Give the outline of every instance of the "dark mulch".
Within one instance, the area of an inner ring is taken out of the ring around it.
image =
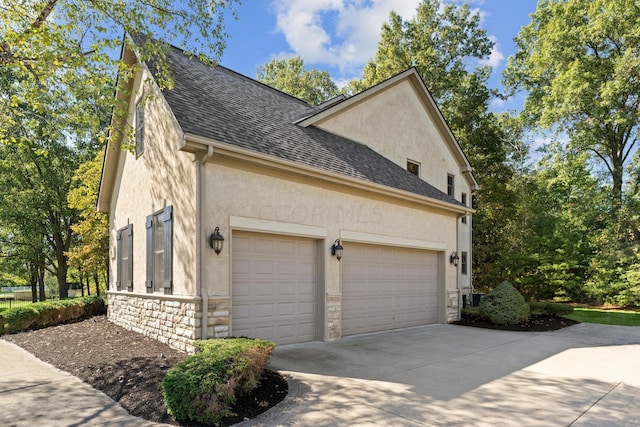
[[[78,377],[95,388],[100,390],[119,403],[133,415],[152,421],[177,425],[197,425],[177,422],[168,415],[163,400],[160,383],[169,369],[189,356],[141,334],[126,330],[106,320],[106,316],[99,316],[84,321],[1,337],[18,345],[43,360]],[[240,397],[233,409],[237,416],[228,420],[222,425],[230,425],[256,416],[283,400],[288,391],[286,380],[277,373],[265,370],[259,387],[249,395]]]
[[[469,326],[492,329],[516,331],[531,331],[540,332],[556,330],[579,323],[579,322],[562,317],[546,315],[531,315],[529,320],[515,325],[499,325],[486,321],[479,317],[471,316],[463,316],[462,320],[453,323],[458,325]]]

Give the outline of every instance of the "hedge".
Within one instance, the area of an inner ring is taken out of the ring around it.
[[[257,387],[262,372],[272,353],[275,344],[269,341],[246,338],[229,338],[193,342],[196,353],[169,370],[162,382],[163,397],[169,414],[181,421],[193,421],[208,424],[218,424],[225,418],[234,415],[231,409],[238,395],[247,394]]]
[[[34,329],[47,327],[92,316],[106,313],[106,303],[103,298],[96,296],[78,298],[56,301],[40,302],[34,303],[27,306],[18,307],[7,310],[0,313],[0,334],[18,332],[30,329]]]
[[[571,305],[567,304],[547,302],[529,302],[530,309],[532,314],[547,315],[556,316],[560,316],[572,313],[574,309]]]

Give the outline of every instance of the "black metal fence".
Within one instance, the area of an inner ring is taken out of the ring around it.
[[[33,303],[28,300],[15,299],[14,297],[10,296],[5,296],[0,294],[0,311],[17,307],[27,306]]]

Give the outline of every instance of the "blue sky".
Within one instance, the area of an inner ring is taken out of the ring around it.
[[[238,20],[228,20],[226,28],[229,36],[227,49],[220,60],[221,64],[249,77],[255,78],[258,66],[273,59],[300,55],[308,68],[327,70],[338,85],[360,76],[360,72],[366,61],[375,55],[381,24],[387,20],[392,9],[408,20],[412,17],[420,0],[243,0],[242,4],[236,7]],[[529,23],[529,14],[535,11],[537,0],[468,0],[469,5],[480,14],[482,26],[496,43],[490,62],[494,69],[489,85],[494,88],[500,88],[500,77],[508,56],[515,52],[514,39],[521,27]],[[517,97],[504,103],[494,105],[495,111],[520,110],[523,98]],[[444,0],[448,2],[463,3],[459,0]]]

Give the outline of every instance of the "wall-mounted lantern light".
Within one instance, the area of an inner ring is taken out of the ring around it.
[[[459,256],[455,250],[450,256],[450,263],[457,267],[459,263]]]
[[[331,247],[331,254],[336,257],[339,262],[342,257],[343,253],[343,247],[341,243],[340,239],[336,239],[334,243]]]
[[[219,227],[216,227],[214,231],[210,236],[209,241],[211,248],[213,248],[216,255],[219,255],[222,250],[223,246],[224,238],[220,233],[219,231]]]

